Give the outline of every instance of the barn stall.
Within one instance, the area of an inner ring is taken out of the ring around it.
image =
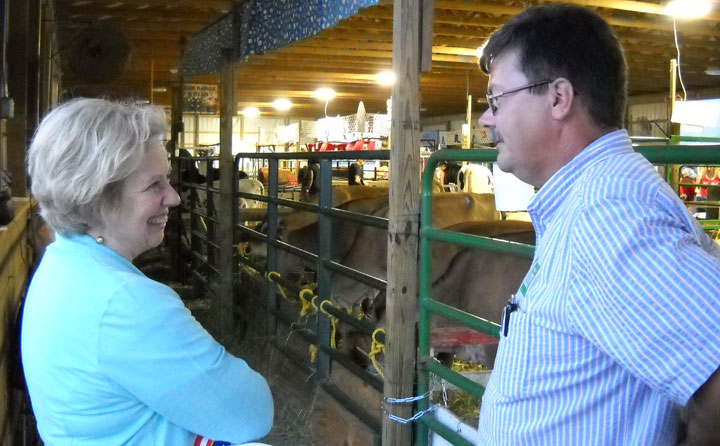
[[[367,85],[374,76],[373,71],[380,66],[388,66],[392,53],[392,5],[388,2],[368,2],[369,7],[357,11],[345,20],[334,23],[319,34],[304,35],[300,41],[280,40],[281,45],[256,49],[257,53],[235,64],[222,63],[222,45],[213,47],[219,51],[199,51],[206,57],[214,58],[217,73],[223,70],[223,76],[231,82],[221,82],[214,74],[193,76],[187,71],[186,82],[220,84],[222,104],[256,105],[272,114],[268,106],[277,91],[277,83],[296,94],[298,110],[311,110],[321,108],[323,104],[309,97],[310,85],[322,80],[330,81],[346,87],[344,93],[329,103],[331,111],[349,114],[356,110],[358,100],[363,99],[368,110],[383,110],[389,92],[371,92]],[[412,129],[407,143],[411,153],[417,151],[418,129],[447,132],[460,123],[468,124],[472,135],[473,120],[460,113],[467,112],[468,98],[467,92],[470,88],[484,90],[485,81],[474,66],[474,49],[489,32],[522,8],[512,2],[445,2],[435,1],[434,6],[434,19],[431,51],[432,71],[420,76],[408,76],[411,80],[418,81],[422,90],[422,100],[418,97],[411,98],[411,109],[419,113],[410,121],[418,122],[420,127]],[[660,93],[668,83],[667,60],[673,56],[672,48],[659,42],[669,41],[671,24],[660,16],[659,4],[637,2],[596,2],[599,8],[619,30],[630,55],[632,85],[637,106],[631,103],[629,127],[650,125],[650,134],[657,134],[659,128],[671,134],[668,116],[669,102],[666,93]],[[227,298],[235,292],[235,284],[231,281],[206,280],[210,277],[233,278],[232,272],[237,262],[231,259],[237,254],[227,248],[227,243],[213,242],[213,239],[226,241],[237,222],[229,211],[237,208],[231,201],[229,192],[235,183],[231,178],[232,157],[221,148],[231,146],[237,132],[236,126],[249,128],[256,123],[249,118],[235,118],[235,108],[230,106],[230,111],[221,115],[218,121],[220,145],[220,155],[215,159],[208,158],[205,162],[217,162],[220,173],[220,185],[206,184],[205,191],[210,198],[214,188],[218,194],[216,215],[211,215],[205,207],[205,214],[194,220],[198,225],[195,243],[203,237],[210,239],[205,244],[215,243],[215,248],[200,247],[197,255],[191,254],[202,272],[192,275],[212,285],[231,290],[229,294],[223,291],[212,294],[226,297],[213,299],[212,305],[220,325],[219,333],[231,332],[235,322],[233,301]],[[136,53],[143,61],[135,61],[134,76],[129,77],[125,85],[133,83],[136,96],[145,96],[148,91],[151,101],[170,103],[168,93],[181,89],[169,73],[173,65],[162,61],[160,54],[169,53],[177,57],[178,47],[172,39],[157,39],[163,41],[158,50]],[[713,38],[715,32],[710,22],[717,19],[713,15],[699,23],[679,23],[680,35],[686,34],[689,41],[680,43],[689,51],[684,53],[686,82],[691,86],[690,97],[710,97],[715,94],[713,81],[702,75],[698,54],[702,53],[703,63],[716,60],[717,48],[707,42],[707,37]],[[267,21],[267,27],[252,31],[254,36],[274,35],[273,30],[290,28],[287,23],[306,21],[309,16],[298,15],[272,22],[271,18],[284,16],[281,12],[272,13],[272,7],[264,9],[251,2],[244,2],[246,13],[227,11],[208,28],[213,39],[223,42],[230,29],[231,42],[237,42],[232,33],[243,34],[234,26],[227,27],[228,15],[240,15],[240,23],[245,23],[245,29],[252,28],[251,23]],[[83,25],[75,25],[90,16],[130,17],[135,6],[148,5],[143,10],[162,16],[172,16],[172,8],[161,8],[151,2],[134,1],[112,7],[91,5],[95,2],[57,2],[61,13],[73,12],[63,30],[81,33]],[[174,128],[173,140],[179,148],[192,139],[196,147],[201,143],[203,116],[211,107],[199,106],[188,116],[182,113],[183,107],[177,104],[173,114]],[[122,82],[90,83],[71,79],[79,76],[71,70],[65,71],[73,84],[71,94],[91,94],[98,91],[122,90]],[[144,45],[142,35],[151,32],[145,21],[128,27],[133,44]],[[400,199],[393,208],[397,210],[406,205],[403,215],[417,215],[418,209],[416,199],[409,195],[405,200]],[[186,1],[181,6],[187,9],[184,16],[178,15],[183,20],[198,22],[201,18]],[[400,130],[393,128],[393,148],[401,147],[405,141]],[[400,392],[395,396],[404,397],[414,395],[411,379],[404,384],[406,392]],[[227,2],[206,2],[217,13],[226,6]],[[399,269],[409,268],[414,262],[390,262]],[[419,190],[411,175],[407,180],[412,185],[404,189]],[[296,12],[303,8],[293,9],[290,3],[277,2],[288,10]],[[183,32],[168,26],[167,34],[174,36]],[[186,259],[180,255],[172,256],[174,266]],[[408,418],[413,412],[405,408],[397,414]],[[268,186],[269,196],[275,198],[272,189],[274,182],[271,177]],[[203,262],[215,265],[216,271],[208,271]],[[411,90],[419,89],[406,81],[402,86]],[[419,119],[420,107],[427,109],[423,120]],[[413,169],[400,169],[396,166],[393,172],[413,172]],[[213,143],[213,133],[211,129],[204,134]],[[256,134],[259,151],[262,126]],[[403,439],[408,439],[408,430],[401,427]],[[193,41],[186,46],[187,53],[192,53]],[[328,161],[333,157],[345,159],[345,155],[328,155]],[[319,363],[329,363],[320,352]],[[326,25],[319,18],[316,30]],[[393,92],[394,101],[400,101],[400,94]],[[11,134],[17,137],[18,131],[13,126]],[[320,311],[319,319],[330,319]],[[417,217],[410,217],[410,223],[417,223]],[[414,373],[406,371],[400,373],[405,377]],[[275,205],[291,205],[278,200]],[[203,219],[208,229],[200,229]],[[185,132],[181,132],[181,123],[185,124]],[[427,22],[421,28],[427,33]],[[650,47],[656,54],[647,54]],[[360,67],[356,67],[358,60],[363,61]],[[420,54],[415,48],[410,54]],[[389,444],[403,444],[398,440]],[[272,178],[273,169],[267,170]],[[255,17],[253,21],[242,18]],[[388,279],[396,277],[392,272]],[[286,167],[293,169],[291,162]],[[328,339],[329,334],[320,334]],[[210,165],[205,172],[212,171]],[[390,229],[398,234],[402,231]],[[652,107],[644,106],[647,101]],[[271,285],[268,293],[273,294]],[[396,228],[402,228],[398,221]],[[198,148],[197,152],[208,148]],[[389,344],[389,352],[394,351]],[[245,131],[246,135],[255,132]],[[176,240],[181,238],[179,231]]]

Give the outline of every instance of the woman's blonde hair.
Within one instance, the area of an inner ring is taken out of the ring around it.
[[[150,141],[154,138],[163,138],[167,125],[167,117],[160,107],[116,102],[100,99],[79,98],[62,104],[47,115],[39,125],[27,155],[28,172],[31,180],[31,191],[40,206],[42,215],[53,229],[62,235],[85,233],[90,226],[103,226],[111,217],[113,209],[119,202],[123,180],[138,168]]]

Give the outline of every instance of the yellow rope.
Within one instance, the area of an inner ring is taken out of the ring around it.
[[[311,344],[309,346],[310,359],[311,363],[315,363],[317,359],[317,348],[315,345]]]
[[[331,330],[330,344],[331,348],[335,349],[337,348],[336,341],[337,323],[338,319],[326,311],[322,306],[326,303],[333,306],[332,302],[329,300],[323,300],[320,305],[320,310],[328,316],[331,322],[332,332]]]
[[[207,226],[203,217],[200,217],[200,220],[202,224],[205,231],[207,232]]]
[[[481,364],[477,364],[472,361],[462,361],[454,357],[451,366],[451,370],[458,372],[472,372],[486,370]]]
[[[384,374],[377,362],[376,357],[379,353],[385,353],[385,347],[384,343],[377,341],[376,337],[377,333],[381,332],[385,335],[385,329],[379,328],[373,332],[372,337],[372,341],[371,350],[368,355],[372,362],[373,366],[379,374],[379,375],[384,377]]]
[[[356,303],[351,307],[347,307],[346,309],[347,313],[354,316],[358,320],[363,318],[364,314],[361,303]]]
[[[313,296],[313,291],[308,288],[304,288],[299,292],[299,296],[301,303],[300,316],[303,316],[309,312],[313,311],[313,301],[316,296]],[[306,296],[309,295],[309,297]]]
[[[276,288],[281,296],[282,297],[286,300],[291,301],[291,300],[287,295],[285,289],[278,283],[274,280],[281,277],[279,273],[275,271],[271,271],[266,274],[266,278],[271,281],[276,283]]]

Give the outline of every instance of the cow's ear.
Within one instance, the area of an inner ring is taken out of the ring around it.
[[[372,300],[369,298],[364,298],[360,304],[363,315],[367,316],[369,311],[371,311],[372,307]]]

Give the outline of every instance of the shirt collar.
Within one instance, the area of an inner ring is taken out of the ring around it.
[[[78,244],[86,247],[93,251],[99,252],[124,264],[128,267],[137,272],[140,272],[133,264],[111,248],[104,244],[97,242],[94,238],[87,234],[79,234],[75,233],[64,236],[56,232],[55,234],[56,238],[56,242],[59,246],[66,245]]]
[[[633,152],[632,146],[626,130],[622,129],[605,134],[586,147],[568,163],[557,171],[540,189],[533,198],[528,206],[528,210],[535,228],[538,240],[542,235],[547,224],[552,218],[557,210],[568,197],[568,192],[582,175],[586,173],[588,167],[599,161],[618,154]]]

